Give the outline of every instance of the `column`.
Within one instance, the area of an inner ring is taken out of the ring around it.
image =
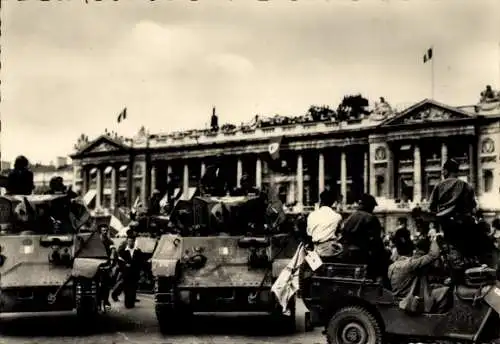
[[[128,206],[130,207],[132,206],[134,201],[135,201],[135,194],[134,187],[135,189],[133,170],[133,166],[134,166],[132,161],[130,161],[127,167],[127,194]]]
[[[89,190],[89,170],[86,166],[82,166],[82,181],[81,196],[83,197]]]
[[[171,172],[172,174],[172,167],[173,166],[169,165],[167,167],[167,174],[166,179],[167,177],[167,182],[171,182],[170,177]]]
[[[156,191],[157,185],[157,168],[154,164],[151,168],[151,183],[150,190],[151,196],[153,193],[155,189]]]
[[[394,164],[395,160],[396,160],[394,156],[397,151],[392,145],[388,144],[386,153],[387,161],[386,176],[385,174],[384,186],[386,194],[386,198],[391,199],[396,199],[395,190],[395,174],[396,168]]]
[[[325,167],[324,154],[321,152],[319,152],[318,161],[318,193],[320,194],[324,191],[325,185]]]
[[[95,208],[101,208],[102,206],[102,197],[103,187],[102,182],[103,172],[100,166],[97,167],[96,178],[96,204]]]
[[[117,171],[116,166],[112,165],[111,176],[111,197],[110,208],[112,209],[116,209],[117,197],[118,184]]]
[[[147,165],[146,161],[140,162],[141,166],[142,175],[141,182],[141,193],[140,198],[143,205],[146,206],[148,203],[148,196],[147,198],[148,192],[147,193],[148,185],[148,176],[147,178],[148,172]]]
[[[413,201],[416,202],[421,202],[422,196],[422,177],[421,160],[420,147],[417,145],[415,145],[414,150],[414,188]]]
[[[201,164],[200,177],[203,177],[206,171],[206,166],[204,162],[202,160]]]
[[[469,183],[472,185],[480,184],[480,188],[479,189],[482,194],[484,191],[484,187],[482,179],[483,179],[481,175],[478,179],[478,173],[481,169],[476,167],[479,167],[478,158],[479,154],[476,155],[475,151],[475,147],[473,143],[471,143],[473,142],[469,143],[469,175],[470,175],[469,179]]]
[[[441,168],[448,159],[448,148],[446,143],[444,141],[441,145]]]
[[[370,191],[369,188],[369,165],[368,152],[365,152],[364,155],[364,164],[363,177],[364,189],[363,187],[364,193],[370,193],[374,194],[374,190]]]
[[[73,164],[73,177],[72,186],[71,186],[73,191],[75,191],[77,190],[76,185],[77,187],[77,180],[78,180],[80,176],[78,174],[79,168],[81,168],[79,164],[76,163],[76,160]],[[83,171],[82,168],[81,171]],[[82,191],[83,193],[83,190]]]
[[[242,160],[239,157],[237,160],[237,174],[236,179],[237,187],[240,187],[241,185],[241,180],[243,172]]]
[[[187,163],[184,164],[183,177],[183,197],[187,198],[189,193],[189,168]]]
[[[257,158],[256,163],[256,188],[260,189],[262,186],[262,162],[260,158]]]
[[[297,205],[298,209],[302,209],[303,205],[303,194],[304,190],[303,181],[303,158],[301,154],[298,154],[297,159],[297,174],[296,172],[297,180]]]
[[[340,163],[340,177],[341,187],[342,203],[344,204],[346,203],[347,195],[347,167],[346,154],[345,150],[341,150]]]
[[[369,167],[373,173],[369,173],[369,190],[370,192],[374,197],[379,196],[384,196],[382,195],[378,195],[377,193],[376,176],[377,178],[375,171],[376,171],[374,163],[375,161],[375,151],[376,147],[372,144],[370,144],[369,149]]]

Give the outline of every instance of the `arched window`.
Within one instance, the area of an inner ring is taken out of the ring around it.
[[[490,170],[484,170],[483,173],[483,178],[484,192],[487,193],[492,192],[493,190],[493,172]]]

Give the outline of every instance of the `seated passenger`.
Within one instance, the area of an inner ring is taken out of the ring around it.
[[[402,244],[407,245],[408,249],[412,251],[413,251],[414,247],[414,243],[412,240],[411,232],[406,228],[404,227],[399,227],[394,233],[391,239],[394,249],[391,253],[391,261],[396,261],[399,257],[398,251],[396,246],[397,242]]]
[[[371,278],[375,278],[381,282],[386,279],[387,273],[387,268],[390,262],[389,257],[383,243],[383,239],[384,232],[380,222],[376,215],[372,214],[377,203],[373,196],[366,194],[361,199],[359,208],[347,218],[341,231],[341,242],[345,250],[342,255],[345,262],[355,264],[368,264],[368,273]]]
[[[396,241],[395,245],[399,256],[395,262],[390,265],[388,275],[394,296],[402,298],[409,296],[410,293],[415,293],[417,288],[421,291],[416,296],[422,296],[424,304],[424,312],[431,313],[442,313],[446,311],[451,302],[449,290],[449,287],[440,287],[430,290],[427,275],[428,270],[431,266],[440,256],[440,250],[437,241],[437,236],[432,238],[430,251],[426,254],[419,249],[413,250],[413,246],[405,240]],[[419,282],[414,280],[419,278]],[[417,287],[412,287],[416,283]]]
[[[335,253],[332,246],[332,242],[336,237],[336,232],[342,220],[342,216],[334,210],[332,207],[335,200],[332,192],[328,191],[323,191],[320,195],[320,205],[318,209],[310,213],[307,219],[307,233],[311,238],[316,252],[321,256],[331,256]]]

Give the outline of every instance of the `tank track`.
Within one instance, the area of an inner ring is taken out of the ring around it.
[[[75,289],[75,307],[78,316],[86,318],[90,318],[98,314],[99,310],[99,305],[98,296],[97,285],[96,281],[92,280],[84,279],[76,279],[74,287]]]
[[[181,319],[183,314],[179,312],[174,279],[170,278],[155,277],[154,284],[155,313],[161,332],[164,333],[179,331],[183,322]]]

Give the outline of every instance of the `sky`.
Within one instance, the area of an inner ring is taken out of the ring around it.
[[[477,103],[480,91],[488,84],[500,89],[500,0],[296,0],[197,0],[110,0],[20,1],[2,1],[1,78],[2,160],[11,161],[19,154],[25,154],[33,162],[49,163],[58,156],[71,154],[80,133],[95,139],[107,128],[131,137],[143,125],[152,133],[206,127],[214,105],[221,124],[247,122],[255,115],[303,115],[311,104],[336,107],[344,95],[360,93],[372,101],[383,95],[391,105],[410,104],[431,97],[431,63],[423,64],[423,55],[430,46],[434,47],[434,99],[450,105],[468,105]],[[116,118],[125,106],[129,118],[118,126]]]

